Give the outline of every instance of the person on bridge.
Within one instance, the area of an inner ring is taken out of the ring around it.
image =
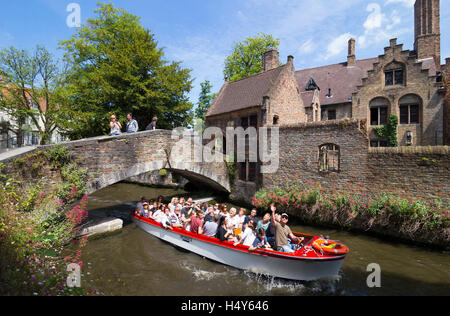
[[[146,130],[148,131],[152,131],[157,129],[157,124],[158,118],[156,117],[154,117],[151,123],[147,126]]]
[[[126,131],[128,134],[133,133],[137,133],[139,128],[137,121],[134,119],[131,113],[128,113],[127,116]]]
[[[115,115],[112,115],[111,118],[110,126],[111,130],[110,136],[118,136],[122,134],[121,132],[122,126],[120,122],[117,119]]]

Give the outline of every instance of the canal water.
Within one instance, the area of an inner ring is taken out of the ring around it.
[[[323,235],[343,242],[350,247],[351,251],[344,263],[338,279],[304,283],[274,279],[242,271],[213,262],[193,254],[182,251],[149,235],[133,224],[126,225],[120,234],[97,240],[89,241],[83,252],[82,287],[90,289],[98,289],[103,295],[185,296],[279,296],[334,295],[450,295],[450,254],[379,239],[379,238],[335,230],[304,226],[298,223],[290,223],[291,230],[317,235]],[[142,195],[149,199],[164,196],[180,195],[187,192],[181,190],[159,189],[121,183],[107,188],[90,196],[88,209],[92,217],[103,213],[116,215],[130,212]],[[367,271],[368,264],[377,263],[381,268],[381,288],[368,288],[367,280],[372,271]]]

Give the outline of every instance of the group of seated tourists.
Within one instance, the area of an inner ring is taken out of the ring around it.
[[[243,207],[238,211],[234,207],[229,209],[225,204],[210,205],[206,203],[200,204],[193,202],[192,198],[172,198],[169,204],[163,204],[164,198],[160,196],[157,200],[148,201],[143,197],[137,205],[136,214],[145,218],[151,219],[159,223],[166,229],[183,229],[192,233],[218,239],[222,242],[228,241],[236,246],[241,245],[249,247],[250,251],[261,249],[272,250],[291,253],[296,251],[297,246],[304,240],[293,235],[287,224],[288,215],[276,213],[276,206],[271,204],[271,213],[266,213],[261,221],[257,219],[257,209],[252,209],[249,215]]]

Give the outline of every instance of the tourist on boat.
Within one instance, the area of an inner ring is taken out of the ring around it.
[[[250,222],[248,221],[253,220],[255,224],[255,228],[256,228],[259,221],[256,216],[257,216],[257,208],[256,210],[255,208],[251,210],[250,215],[246,216],[243,226],[243,227],[245,231],[246,225]]]
[[[219,205],[220,204],[216,204],[213,206],[215,215],[216,215],[220,214]]]
[[[156,207],[157,208],[153,208],[152,219],[153,219],[158,222],[160,222],[160,220],[163,215],[164,214],[163,209]]]
[[[220,215],[223,216],[228,217],[229,213],[228,215],[227,205],[223,204],[219,207]]]
[[[240,208],[239,213],[237,216],[237,218],[238,228],[242,229],[243,232],[244,230],[244,223],[246,218],[246,214],[247,210],[243,208]]]
[[[263,228],[266,232],[268,228],[271,220],[271,216],[270,213],[266,213],[261,221],[259,221],[257,225],[257,230],[259,230],[261,228]]]
[[[159,214],[156,220],[158,223],[162,224],[163,227],[167,229],[167,228],[171,228],[171,222],[169,218],[170,214],[170,209],[167,207],[165,207]]]
[[[134,118],[133,120],[133,115],[130,113],[127,114],[126,132],[129,134],[133,133],[137,133],[139,128],[138,125],[137,121]]]
[[[263,228],[259,228],[257,232],[257,236],[254,241],[253,244],[249,249],[249,251],[253,251],[259,249],[261,249],[272,250],[272,249],[266,237],[266,232]]]
[[[142,197],[140,201],[137,203],[136,208],[136,213],[141,216],[142,216],[143,210],[144,210],[143,205],[143,203],[147,202],[145,197]]]
[[[208,202],[206,202],[202,204],[201,209],[205,215],[208,213],[209,213],[209,206]]]
[[[177,206],[173,212],[171,211],[169,215],[169,220],[173,228],[177,228],[179,229],[183,228],[183,223],[181,220],[181,208]]]
[[[276,233],[275,225],[270,220],[269,225],[266,230],[266,236],[270,245],[271,245],[272,249],[277,249],[275,237]],[[274,217],[275,223],[280,223],[281,219],[281,214],[277,213],[275,213]]]
[[[204,214],[202,211],[194,210],[194,214],[190,219],[190,231],[193,233],[201,235],[203,234],[203,224]]]
[[[208,206],[207,212],[205,216],[205,220],[204,218],[205,223],[210,221],[214,219],[216,215],[214,209],[214,207],[210,206],[209,208]]]
[[[227,241],[231,241],[235,240],[233,231],[228,228],[229,223],[229,219],[225,216],[221,216],[220,218],[219,225],[216,236],[217,240],[218,239],[222,242]]]
[[[141,216],[145,217],[146,218],[150,218],[151,214],[151,212],[149,208],[149,204],[146,202],[144,202],[143,205],[143,211]]]
[[[241,244],[245,246],[251,247],[253,244],[256,238],[255,222],[251,219],[247,224],[245,229],[243,233],[238,236],[239,241],[234,245],[236,246],[240,244]]]
[[[299,238],[294,235],[291,230],[287,224],[289,220],[289,216],[285,213],[281,215],[281,221],[277,222],[275,219],[275,214],[276,208],[274,204],[271,205],[272,217],[272,224],[275,228],[275,238],[276,250],[282,252],[291,253],[296,251],[295,245],[290,243],[288,239],[292,242],[299,244],[305,239],[303,238]]]
[[[205,219],[205,223],[203,227],[203,235],[207,236],[208,237],[212,237],[212,238],[216,237],[218,228],[218,221],[220,220],[220,216],[218,215],[214,215],[210,220],[206,221],[206,216]]]
[[[111,116],[110,127],[111,129],[110,136],[117,136],[121,135],[121,131],[122,127],[121,123],[118,121],[115,115],[113,115]]]
[[[227,217],[229,218],[229,228],[232,229],[237,229],[238,227],[238,223],[239,219],[237,215],[237,209],[235,208],[231,208]]]
[[[174,196],[171,200],[171,201],[168,206],[169,206],[169,207],[172,213],[173,212],[174,212],[177,205],[177,198],[175,197]]]
[[[149,204],[150,208],[150,212],[151,210],[154,214],[158,209],[158,205],[156,201],[152,200],[151,200]]]

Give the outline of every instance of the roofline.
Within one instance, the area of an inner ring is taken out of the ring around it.
[[[216,114],[212,115],[207,115],[204,117],[209,118],[213,118],[217,116],[220,116],[233,113],[244,111],[254,108],[256,109],[262,106],[261,104],[257,105],[254,105],[239,109],[240,110],[229,111]]]
[[[296,73],[299,72],[315,69],[323,68],[331,66],[342,65],[347,64],[347,62],[340,62],[342,63],[338,63],[332,64],[319,66],[317,67],[307,68],[295,71]],[[380,57],[371,57],[373,58],[368,58],[356,60],[356,62],[367,61],[371,60],[372,59],[377,59]]]
[[[238,82],[243,81],[248,79],[253,78],[257,76],[265,74],[275,70],[278,70],[280,68],[285,67],[289,64],[285,64],[278,67],[262,72],[253,75],[248,77],[237,80],[238,81],[229,82],[229,84],[234,84]]]

